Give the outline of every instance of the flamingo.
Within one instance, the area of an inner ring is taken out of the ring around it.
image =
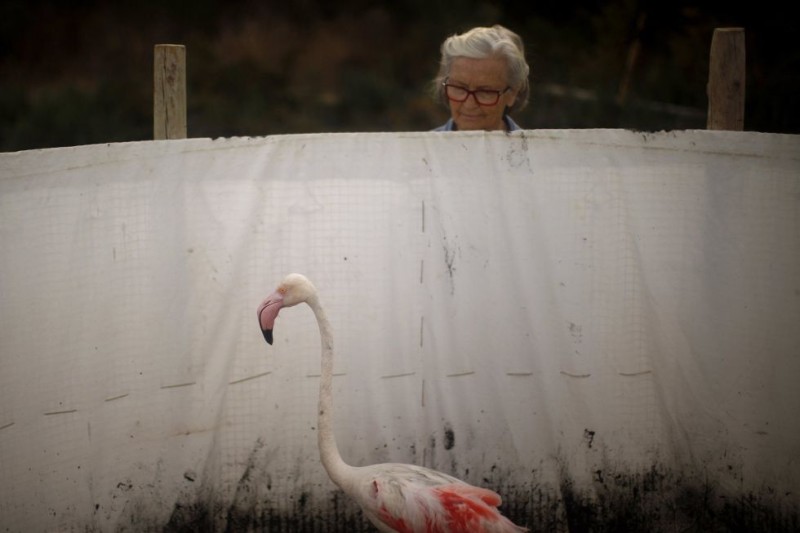
[[[274,292],[259,305],[257,313],[263,336],[268,344],[273,344],[273,326],[280,309],[305,302],[315,314],[321,338],[321,374],[318,407],[318,445],[322,464],[331,480],[360,506],[367,519],[380,531],[387,533],[520,533],[528,530],[516,525],[497,510],[502,498],[493,491],[472,485],[444,473],[411,464],[386,463],[357,467],[346,464],[338,451],[333,428],[333,407],[332,388],[333,366],[333,342],[331,328],[315,287],[304,275],[294,273],[285,277]]]

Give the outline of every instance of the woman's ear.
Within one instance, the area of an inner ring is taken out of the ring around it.
[[[506,113],[515,106],[518,96],[519,91],[517,90],[511,90],[513,91],[509,91],[510,101],[507,103],[506,108]]]

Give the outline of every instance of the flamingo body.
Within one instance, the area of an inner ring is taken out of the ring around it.
[[[354,469],[353,476],[359,480],[356,490],[346,491],[360,506],[368,519],[382,532],[413,533],[518,533],[526,530],[515,525],[502,515],[497,508],[501,502],[500,496],[493,491],[470,485],[454,477],[426,468],[408,464],[384,463]]]
[[[321,358],[322,370],[320,384],[318,442],[322,464],[332,481],[359,504],[365,515],[378,530],[385,533],[520,533],[528,530],[514,524],[497,510],[502,501],[498,494],[490,490],[470,485],[452,476],[416,465],[391,463],[354,467],[346,464],[338,453],[332,426],[332,407],[333,341],[329,323],[318,298],[316,289],[306,277],[299,274],[290,274],[259,307],[257,313],[264,338],[271,345],[273,340],[272,333],[275,320],[281,308],[307,303],[315,313],[320,330],[322,354]]]

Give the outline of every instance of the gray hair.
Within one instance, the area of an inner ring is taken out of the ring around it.
[[[449,74],[453,60],[459,57],[482,59],[490,57],[499,57],[505,60],[508,68],[508,83],[514,89],[518,90],[518,95],[516,101],[507,111],[520,110],[526,106],[529,94],[529,80],[530,68],[525,59],[524,44],[519,35],[500,25],[495,25],[491,27],[476,27],[462,34],[453,35],[445,40],[441,46],[441,57],[439,71],[435,79],[433,88],[434,96],[437,100],[446,103],[444,92],[442,84]]]

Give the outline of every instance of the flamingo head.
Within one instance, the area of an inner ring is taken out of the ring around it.
[[[267,343],[271,345],[273,341],[272,330],[280,309],[293,306],[307,301],[316,294],[316,287],[302,274],[293,273],[286,276],[273,293],[268,296],[259,306],[257,312],[261,329]]]

